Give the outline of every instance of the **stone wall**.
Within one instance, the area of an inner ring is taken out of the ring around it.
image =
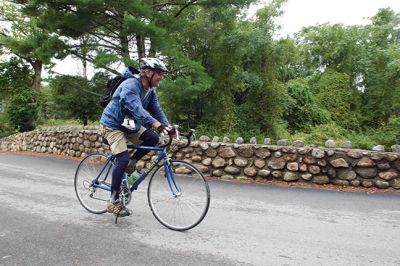
[[[371,151],[354,149],[317,147],[287,146],[217,142],[215,138],[211,141],[204,137],[199,141],[195,141],[188,147],[176,153],[176,158],[191,162],[207,176],[211,176],[226,179],[282,180],[288,182],[302,182],[320,184],[331,184],[343,186],[352,186],[375,187],[383,189],[390,188],[400,189],[400,152],[393,152]],[[109,147],[103,144],[101,137],[97,128],[86,128],[82,130],[75,128],[49,128],[13,135],[0,140],[0,150],[7,151],[28,151],[58,154],[76,157],[82,157],[92,152],[102,152],[109,153]],[[151,153],[138,163],[140,167],[147,167],[155,157],[155,153]],[[285,142],[278,143],[286,145]]]

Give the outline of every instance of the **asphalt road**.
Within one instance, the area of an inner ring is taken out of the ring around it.
[[[78,161],[0,153],[0,265],[286,265],[400,265],[400,193],[390,194],[377,193],[373,194],[341,192],[311,189],[277,187],[268,185],[243,184],[220,181],[210,181],[211,205],[207,216],[201,224],[192,230],[183,233],[172,231],[162,226],[152,215],[147,203],[146,194],[147,184],[141,184],[130,205],[135,215],[118,220],[117,226],[111,214],[96,215],[89,213],[81,207],[75,195],[73,184],[74,174]]]

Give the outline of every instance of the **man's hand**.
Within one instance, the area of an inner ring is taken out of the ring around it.
[[[170,133],[173,128],[171,125],[165,125],[161,124],[157,129],[158,132],[161,133],[166,134],[164,135],[170,134]]]

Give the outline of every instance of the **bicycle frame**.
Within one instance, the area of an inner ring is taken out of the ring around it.
[[[137,189],[139,185],[160,162],[163,161],[164,170],[165,170],[167,180],[170,190],[174,197],[177,197],[181,190],[176,183],[171,167],[169,167],[169,161],[167,149],[168,145],[157,146],[151,147],[153,146],[128,145],[128,149],[143,150],[155,151],[159,151],[160,153],[155,161],[148,170],[141,174],[141,176],[133,183],[129,189],[132,192]],[[111,184],[104,182],[109,177],[111,167],[110,163],[115,159],[115,155],[110,155],[107,159],[102,168],[99,174],[92,182],[92,187],[103,189],[111,192]],[[98,181],[101,176],[106,169],[107,169],[106,177],[103,182],[100,183]],[[127,177],[125,173],[124,174],[122,182],[127,182]]]

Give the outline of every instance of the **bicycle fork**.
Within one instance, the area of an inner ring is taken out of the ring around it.
[[[164,164],[165,176],[168,182],[168,184],[172,194],[175,198],[180,196],[181,194],[181,190],[179,186],[177,185],[173,172],[172,165],[169,158],[163,162],[165,163]]]

